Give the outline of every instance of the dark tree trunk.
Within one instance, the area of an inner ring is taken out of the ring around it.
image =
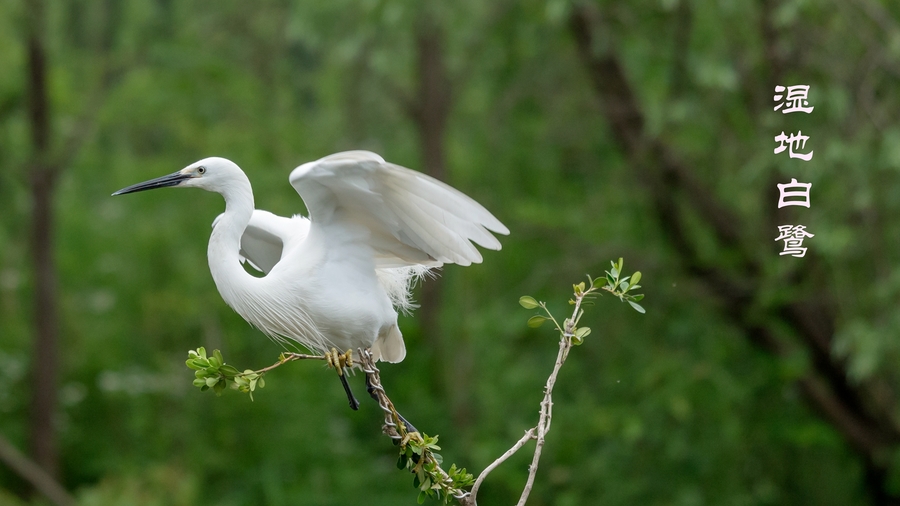
[[[441,25],[425,6],[416,26],[416,60],[417,88],[413,99],[410,103],[410,114],[417,127],[424,170],[428,174],[449,184],[446,164],[445,135],[452,102],[452,92],[445,61],[444,42],[444,32]],[[458,359],[465,353],[457,353],[465,344],[460,338],[454,341],[454,350],[450,348],[440,324],[440,319],[443,295],[443,281],[438,277],[425,282],[420,293],[421,308],[418,313],[422,324],[423,335],[429,344],[437,392],[449,398],[452,408],[452,417],[457,427],[462,428],[469,423],[471,416],[469,405],[458,393],[467,391],[465,384],[469,375],[462,370],[468,366]]]
[[[35,462],[54,479],[58,474],[58,453],[55,434],[55,417],[57,405],[57,344],[58,338],[57,283],[53,249],[53,198],[57,172],[50,164],[50,115],[47,91],[47,64],[43,38],[44,28],[43,6],[39,0],[33,0],[28,3],[29,24],[28,43],[28,106],[33,154],[28,169],[32,195],[31,252],[34,290],[33,305],[35,331],[32,354],[32,374],[30,410],[30,449]]]
[[[425,173],[446,182],[446,159],[444,141],[450,99],[449,94],[449,86],[444,65],[442,32],[431,17],[424,13],[416,30],[417,54],[416,67],[418,84],[412,110],[412,118],[416,124]],[[442,286],[441,277],[429,280],[423,285],[421,293],[421,308],[419,313],[422,323],[423,334],[430,343],[436,359],[440,361],[445,353],[445,347],[439,320],[442,294]]]

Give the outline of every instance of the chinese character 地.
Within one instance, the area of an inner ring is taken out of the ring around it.
[[[778,205],[778,208],[789,206],[799,206],[810,207],[810,190],[813,183],[800,183],[793,177],[791,182],[786,184],[777,184],[780,193]],[[789,197],[798,199],[786,200]],[[795,191],[785,191],[787,190],[797,190]]]
[[[814,235],[806,231],[805,225],[782,225],[778,227],[780,235],[775,241],[784,240],[784,250],[778,255],[790,255],[796,257],[804,257],[808,248],[802,247],[803,240],[808,237],[814,237]]]
[[[799,151],[800,150],[805,149],[805,145],[809,137],[802,135],[802,131],[798,131],[795,135],[793,132],[790,136],[786,136],[784,132],[774,138],[774,140],[780,144],[773,150],[776,155],[788,149],[790,158],[798,158],[807,161],[811,160],[813,156],[813,151],[806,153],[795,152],[795,149]]]
[[[795,112],[803,112],[808,114],[812,112],[815,107],[803,107],[808,105],[807,99],[810,85],[795,85],[786,87],[782,86],[775,86],[776,95],[774,95],[773,100],[780,103],[774,107],[774,112],[787,105],[782,111],[782,114],[787,114]],[[781,93],[787,91],[786,96]]]

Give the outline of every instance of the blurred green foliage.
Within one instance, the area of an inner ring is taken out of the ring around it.
[[[60,434],[64,483],[86,505],[378,505],[413,504],[408,478],[395,470],[396,452],[380,434],[380,409],[371,401],[351,413],[334,375],[313,362],[284,367],[257,398],[200,394],[183,364],[185,351],[203,344],[246,366],[263,367],[282,351],[224,306],[206,269],[206,237],[223,204],[219,195],[171,190],[110,199],[117,188],[176,170],[204,156],[226,156],[244,168],[254,185],[257,207],[287,216],[304,210],[286,178],[291,168],[335,151],[363,147],[411,168],[421,168],[417,134],[395,92],[415,88],[414,28],[424,6],[411,0],[210,2],[61,0],[47,3],[54,127],[60,134],[84,127],[78,120],[105,65],[116,68],[114,85],[90,113],[98,118],[88,141],[67,169],[57,194],[57,250],[63,315]],[[431,5],[446,34],[445,48],[454,99],[447,135],[449,182],[491,209],[513,232],[480,266],[444,268],[440,324],[455,348],[438,369],[415,315],[400,319],[409,352],[404,363],[382,367],[382,380],[400,410],[425,432],[440,434],[444,457],[477,473],[532,427],[557,342],[522,324],[517,298],[522,292],[563,304],[569,283],[623,255],[649,279],[646,316],[613,304],[598,305],[585,321],[594,332],[563,369],[556,391],[554,419],[530,505],[866,504],[861,463],[835,431],[807,408],[791,382],[806,370],[805,356],[778,361],[752,347],[721,313],[715,297],[685,274],[653,215],[643,189],[613,143],[567,29],[567,1],[461,2]],[[858,382],[877,375],[897,386],[900,205],[900,130],[895,119],[900,93],[858,70],[864,56],[898,67],[900,31],[875,31],[865,11],[842,3],[787,0],[775,6],[779,29],[812,42],[779,49],[796,57],[787,84],[810,83],[814,113],[801,125],[817,155],[801,175],[814,184],[812,206],[802,218],[816,237],[806,244],[823,258],[840,313],[836,353],[846,355]],[[614,19],[616,40],[653,132],[677,148],[717,195],[750,219],[759,218],[773,174],[796,174],[796,166],[771,154],[771,138],[798,118],[746,113],[747,89],[768,99],[755,2],[691,2],[691,33],[678,75],[673,22],[683,0],[601,2]],[[30,205],[24,162],[28,155],[22,1],[0,2],[0,434],[25,447],[32,310],[27,243]],[[794,260],[777,257],[770,228],[743,231],[764,260],[759,282],[768,299],[793,298],[805,288],[782,283]],[[529,454],[521,452],[490,476],[479,496],[483,504],[509,504],[522,492]],[[21,481],[0,467],[0,489],[23,490]],[[871,0],[879,8],[896,24],[897,5]],[[707,256],[727,264],[727,254],[710,248]]]

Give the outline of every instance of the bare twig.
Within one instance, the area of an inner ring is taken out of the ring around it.
[[[562,327],[547,310],[547,313],[560,332],[559,350],[553,370],[547,380],[544,390],[544,397],[540,404],[539,420],[537,426],[527,430],[524,436],[502,455],[483,470],[477,478],[470,492],[459,502],[464,506],[477,506],[476,496],[486,476],[520,449],[530,440],[536,439],[536,445],[525,487],[516,506],[524,506],[532,490],[546,436],[550,429],[552,421],[552,394],[560,369],[565,362],[573,344],[577,323],[582,311],[581,306],[585,298],[595,291],[601,289],[592,285],[587,291],[576,289],[572,316],[564,321]],[[541,307],[546,309],[542,302]]]
[[[480,487],[487,475],[513,455],[523,446],[529,441],[535,438],[536,427],[527,430],[522,438],[514,445],[502,455],[483,470],[476,480],[470,493],[470,497],[474,500]]]
[[[0,434],[0,460],[7,465],[10,469],[29,483],[52,503],[57,506],[75,506],[75,500],[66,490],[37,464],[24,455]]]
[[[559,344],[559,350],[556,362],[553,370],[547,381],[544,391],[544,398],[541,403],[541,408],[539,422],[537,428],[537,441],[527,481],[519,500],[516,506],[524,506],[532,489],[542,451],[545,441],[546,434],[549,432],[552,420],[552,393],[559,371],[564,363],[572,346],[572,339],[574,335],[576,322],[579,316],[581,304],[588,291],[584,293],[576,293],[575,303],[572,317],[566,320]]]
[[[284,353],[279,357],[279,361],[271,365],[252,372],[256,374],[263,374],[289,362],[306,359],[313,360],[325,360],[328,358],[324,355],[312,355],[296,353]],[[240,373],[239,375],[244,375],[244,373]]]

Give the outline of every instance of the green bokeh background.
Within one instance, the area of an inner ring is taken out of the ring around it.
[[[269,365],[281,350],[222,303],[206,267],[206,241],[213,218],[224,209],[220,196],[197,191],[168,190],[112,199],[109,193],[209,156],[224,156],[241,165],[254,185],[257,207],[287,216],[304,210],[286,178],[293,167],[336,151],[368,148],[403,166],[423,169],[420,133],[403,103],[418,90],[417,30],[426,18],[437,27],[452,96],[445,137],[447,181],[485,205],[513,231],[479,266],[443,268],[437,317],[442,345],[425,333],[417,315],[400,319],[409,354],[403,363],[382,367],[384,383],[400,410],[425,432],[440,435],[444,458],[477,473],[535,424],[542,386],[553,365],[557,342],[549,329],[529,330],[517,297],[527,293],[565,312],[570,286],[624,256],[626,269],[643,271],[645,316],[606,296],[583,319],[594,331],[573,353],[558,379],[553,420],[531,501],[533,505],[869,505],[862,461],[832,424],[809,407],[795,384],[811,367],[804,348],[778,359],[752,345],[745,330],[730,319],[719,296],[686,266],[656,215],[640,173],[617,146],[571,34],[572,5],[566,1],[430,2],[380,0],[217,2],[45,0],[53,144],[90,124],[84,143],[66,166],[55,197],[61,328],[59,437],[62,483],[87,505],[414,505],[412,478],[395,469],[396,451],[380,433],[380,412],[367,398],[359,412],[348,411],[339,383],[318,363],[295,363],[272,372],[254,401],[231,391],[219,398],[192,387],[185,351],[203,344],[242,368]],[[784,342],[795,342],[790,329],[769,318],[765,308],[825,289],[833,302],[834,354],[845,358],[851,384],[883,384],[890,406],[896,406],[898,347],[900,128],[895,120],[900,98],[900,7],[886,0],[772,2],[640,0],[592,4],[606,21],[597,39],[617,51],[646,118],[647,133],[669,145],[707,190],[742,219],[736,231],[762,270],[754,275],[753,306]],[[29,229],[26,3],[0,1],[0,433],[24,450],[27,446],[33,306]],[[819,267],[811,283],[795,283],[791,275],[806,259],[782,258],[766,219],[777,203],[774,182],[812,181],[812,207],[795,215],[816,235],[806,241]],[[774,27],[785,84],[809,84],[813,114],[783,116],[772,111],[766,23]],[[495,471],[480,493],[481,504],[513,504],[523,488],[530,456],[526,450]],[[772,154],[774,135],[803,129],[816,156],[807,164]],[[734,262],[693,216],[689,231],[706,263],[727,268]],[[42,504],[13,473],[0,465],[0,504]],[[95,94],[105,67],[115,68],[109,89]],[[362,393],[362,375],[351,379]]]

